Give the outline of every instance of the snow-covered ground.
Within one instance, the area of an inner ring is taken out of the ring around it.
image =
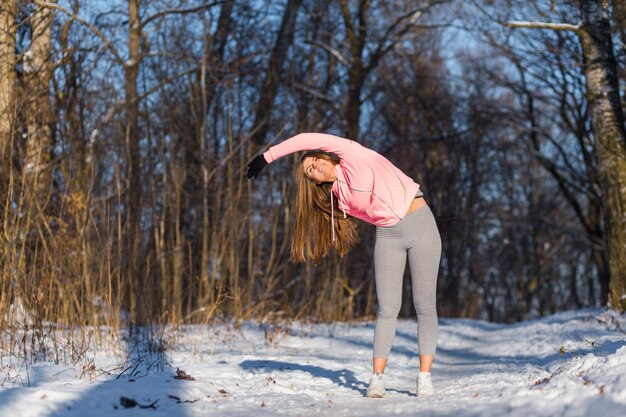
[[[387,395],[381,399],[364,398],[364,393],[370,376],[373,323],[312,324],[303,322],[266,324],[245,323],[236,329],[231,325],[196,326],[165,333],[167,351],[161,356],[138,355],[130,368],[119,368],[122,352],[111,350],[90,353],[91,364],[59,365],[43,362],[24,364],[4,356],[0,364],[0,416],[75,416],[98,417],[122,415],[171,416],[225,416],[242,417],[283,415],[287,416],[371,416],[404,415],[468,417],[589,416],[626,417],[626,317],[597,310],[582,310],[557,314],[546,318],[508,325],[461,319],[440,319],[439,345],[432,376],[437,394],[429,398],[416,398],[414,382],[417,370],[416,323],[409,321],[400,322],[386,374]]]

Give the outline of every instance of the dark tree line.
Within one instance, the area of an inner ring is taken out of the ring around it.
[[[99,324],[204,322],[220,316],[240,319],[285,317],[342,320],[373,315],[372,226],[360,225],[361,244],[343,259],[331,256],[318,266],[289,263],[290,228],[293,217],[295,155],[279,161],[253,185],[244,176],[246,164],[269,145],[301,131],[322,131],[354,138],[384,154],[421,184],[433,211],[457,216],[458,232],[445,236],[437,305],[442,315],[513,321],[566,309],[607,304],[624,310],[624,233],[624,140],[623,103],[625,76],[623,2],[421,1],[330,0],[236,1],[129,0],[97,5],[89,2],[6,0],[0,7],[0,256],[2,329],[16,325],[16,305],[32,312],[37,323]],[[547,29],[511,29],[504,22],[542,22]],[[411,313],[408,299],[402,314]]]

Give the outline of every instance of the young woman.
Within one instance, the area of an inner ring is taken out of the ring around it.
[[[430,373],[435,352],[438,329],[436,306],[436,284],[441,253],[441,240],[435,219],[423,197],[420,186],[380,154],[353,141],[328,134],[302,133],[286,140],[258,156],[248,165],[247,178],[255,178],[268,163],[294,152],[306,150],[296,172],[298,183],[295,220],[291,256],[296,261],[312,260],[316,263],[332,249],[343,255],[357,240],[354,218],[376,225],[374,264],[378,307],[373,350],[373,372],[366,395],[375,398],[384,396],[385,390],[383,376],[395,334],[397,317],[401,308],[403,275],[408,257],[412,280],[413,301],[417,312],[420,371],[416,379],[418,397],[434,394]]]

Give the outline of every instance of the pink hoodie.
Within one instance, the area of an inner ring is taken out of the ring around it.
[[[421,195],[420,186],[383,156],[353,141],[329,134],[311,133],[301,133],[271,147],[262,155],[270,163],[279,158],[298,151],[318,149],[336,154],[341,160],[336,170],[337,178],[332,187],[333,194],[337,197],[339,206],[347,214],[378,226],[391,226],[399,222],[405,215],[415,197]]]

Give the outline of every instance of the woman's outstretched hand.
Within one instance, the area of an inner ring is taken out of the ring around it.
[[[260,172],[268,163],[262,154],[257,156],[248,164],[247,177],[249,179],[256,178]]]

